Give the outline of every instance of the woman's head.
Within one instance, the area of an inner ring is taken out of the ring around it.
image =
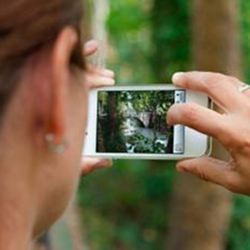
[[[78,63],[80,67],[83,66],[82,56],[79,52],[80,40],[82,38],[80,25],[82,21],[83,10],[80,0],[55,0],[51,1],[41,0],[34,1],[30,0],[19,0],[13,1],[5,0],[1,0],[0,5],[0,78],[1,102],[6,101],[8,95],[7,90],[12,92],[15,87],[13,81],[17,76],[18,71],[28,56],[37,51],[42,47],[53,43],[59,34],[65,26],[70,26],[75,29],[79,36],[79,40],[78,47],[75,48],[75,54],[72,54],[72,62]],[[0,110],[3,109],[4,103],[1,103]]]
[[[10,196],[23,197],[22,209],[27,211],[33,209],[36,228],[36,233],[41,231],[61,214],[67,204],[74,189],[79,172],[81,149],[86,120],[87,100],[88,87],[84,83],[83,71],[84,63],[81,47],[81,36],[82,9],[80,0],[1,0],[0,5],[0,115],[1,119],[0,128],[0,184],[7,186],[5,194],[0,195],[0,204]],[[55,153],[46,140],[48,134],[53,136],[52,144],[56,145],[66,143],[68,148],[61,154]]]

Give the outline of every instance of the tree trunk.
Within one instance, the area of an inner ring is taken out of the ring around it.
[[[174,189],[172,205],[170,212],[169,233],[167,239],[167,250],[220,250],[225,249],[225,236],[229,225],[231,205],[231,194],[223,189],[215,185],[206,183],[186,174],[180,174],[177,178]],[[195,70],[214,71],[233,75],[241,77],[240,60],[239,30],[238,23],[238,2],[234,0],[193,0],[192,17],[193,45],[192,51],[194,66]],[[221,159],[227,159],[228,157],[226,153],[218,143],[214,142],[214,150],[213,155]]]
[[[107,52],[108,46],[108,36],[106,28],[106,21],[109,11],[109,0],[97,0],[93,1],[93,6],[92,27],[92,37],[100,42],[99,46],[99,50],[95,58],[95,59],[94,63],[98,66],[100,67],[104,67],[106,63],[108,51]]]

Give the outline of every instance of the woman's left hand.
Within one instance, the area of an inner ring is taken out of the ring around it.
[[[87,65],[87,71],[85,76],[85,80],[87,84],[88,84],[90,89],[102,87],[107,86],[111,86],[115,84],[115,80],[114,79],[115,75],[114,72],[108,69],[103,69],[89,63]],[[84,46],[84,57],[86,57],[93,56],[98,50],[98,42],[94,40],[92,40],[87,42]]]
[[[97,88],[105,86],[111,86],[115,84],[115,80],[114,79],[115,75],[113,71],[106,69],[102,69],[90,64],[87,64],[87,71],[85,76],[85,80],[91,90],[92,89]],[[104,168],[113,166],[112,165],[112,160],[108,159],[91,158],[87,157],[83,157],[82,162],[81,173],[82,177],[98,169]],[[98,44],[99,43],[94,40],[92,40],[87,42],[84,46],[84,57],[86,57],[94,55],[98,50]]]

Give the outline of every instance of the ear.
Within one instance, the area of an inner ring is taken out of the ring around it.
[[[76,31],[72,27],[67,27],[62,30],[57,39],[54,45],[52,50],[51,71],[51,89],[50,112],[50,117],[48,127],[48,132],[53,134],[55,139],[54,143],[59,144],[63,141],[65,132],[66,115],[66,111],[67,99],[66,101],[68,87],[70,82],[72,71],[71,72],[70,62],[72,53],[77,43],[78,39]]]

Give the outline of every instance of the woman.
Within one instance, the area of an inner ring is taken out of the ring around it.
[[[205,93],[225,112],[221,114],[211,110],[203,108],[195,104],[180,104],[172,106],[168,113],[168,123],[173,124],[182,124],[193,128],[211,136],[218,140],[227,150],[231,157],[230,161],[226,162],[210,157],[202,157],[197,159],[185,160],[181,162],[176,166],[179,171],[188,172],[208,181],[221,185],[234,192],[250,195],[250,93],[249,86],[235,78],[216,73],[202,72],[190,72],[186,73],[176,73],[173,77],[173,81],[178,87],[185,88]]]
[[[63,212],[76,188],[80,172],[87,173],[98,167],[110,165],[109,161],[91,160],[86,160],[81,168],[81,154],[86,123],[88,92],[90,88],[102,85],[113,84],[113,73],[107,70],[97,70],[86,65],[82,52],[82,32],[80,27],[83,11],[79,0],[1,0],[0,5],[0,113],[1,117],[0,144],[0,250],[16,249],[20,250],[29,248],[31,240],[49,227]],[[96,51],[96,44],[92,42],[85,45],[85,54],[89,55]]]

